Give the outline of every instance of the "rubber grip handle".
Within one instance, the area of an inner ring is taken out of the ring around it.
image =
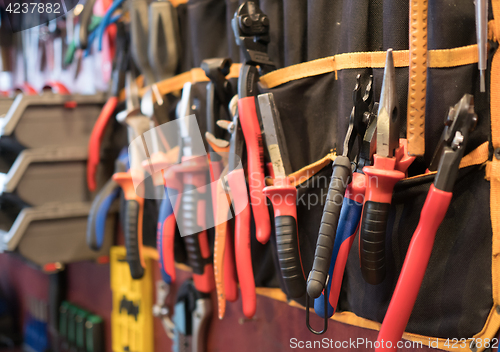
[[[256,311],[256,294],[254,277],[251,254],[250,219],[251,213],[249,205],[244,172],[243,169],[236,169],[228,174],[227,178],[234,202],[235,214],[235,251],[236,267],[241,290],[243,314],[248,318],[252,318]]]
[[[175,281],[174,252],[173,253],[174,247],[175,221],[174,212],[169,197],[168,198],[169,192],[165,187],[165,198],[163,198],[161,203],[158,216],[157,233],[157,248],[159,255],[159,265],[161,270],[161,274],[164,281],[169,284]],[[172,234],[171,227],[172,227],[171,222],[174,221],[174,231]]]
[[[280,216],[275,218],[275,226],[278,255],[281,271],[285,284],[287,292],[291,298],[298,298],[303,296],[305,292],[306,282],[302,270],[298,248],[297,235],[297,226],[296,219],[291,216]]]
[[[373,285],[380,284],[384,279],[386,274],[385,257],[385,241],[388,216],[394,187],[397,182],[405,177],[404,173],[395,169],[397,165],[397,158],[392,158],[380,157],[377,153],[374,157],[374,162],[373,166],[367,166],[362,169],[367,178],[366,187],[365,203],[360,227],[359,246],[359,251],[360,263],[362,275],[366,282]]]
[[[405,259],[395,290],[387,311],[378,336],[379,346],[384,346],[385,348],[377,348],[376,351],[396,351],[397,347],[397,342],[400,341],[407,324],[418,294],[432,251],[436,233],[447,212],[452,196],[452,192],[445,192],[438,189],[432,184],[420,215],[419,223],[415,231],[408,249]],[[386,347],[390,340],[392,343],[392,348]],[[384,343],[380,344],[383,338]]]
[[[145,268],[143,266],[141,257],[142,247],[142,220],[143,206],[137,200],[125,200],[124,219],[124,229],[126,253],[126,260],[129,265],[132,278],[135,279],[139,279],[143,277]]]
[[[106,127],[118,104],[118,97],[110,97],[103,107],[94,125],[90,135],[88,146],[87,175],[87,184],[90,191],[96,191],[96,173],[98,165],[100,161],[100,147]]]
[[[344,156],[337,156],[333,164],[333,171],[325,204],[321,221],[313,263],[313,267],[309,275],[307,285],[307,292],[311,298],[318,298],[321,294],[324,288],[330,264],[339,217],[347,184],[350,182],[352,173],[351,168],[351,164],[349,158]]]
[[[204,226],[203,216],[198,215],[198,195],[194,191],[197,186],[190,184],[185,184],[182,203],[182,209],[183,232],[188,235],[183,236],[188,257],[188,262],[193,271],[193,278],[196,288],[201,292],[207,293],[213,291],[215,283],[214,280],[213,266],[211,262],[210,250],[208,244],[208,240],[206,230],[200,231],[200,225]]]
[[[344,197],[336,235],[328,275],[329,273],[330,279],[327,284],[329,294],[329,298],[327,310],[328,317],[331,317],[335,312],[337,304],[344,271],[348,255],[350,251],[360,221],[363,204],[346,197]],[[314,308],[317,315],[324,319],[324,292],[320,297],[315,299],[314,304]]]
[[[271,231],[269,214],[267,205],[266,198],[262,191],[265,186],[264,163],[264,156],[261,131],[256,110],[255,97],[250,96],[238,100],[238,109],[241,126],[243,132],[247,150],[248,176],[250,192],[250,199],[254,218],[259,220],[255,222],[256,230],[256,237],[258,241],[264,244],[269,240]]]
[[[96,197],[93,202],[89,214],[87,224],[87,244],[92,250],[99,251],[103,244],[106,228],[105,228],[108,212],[115,198],[118,196],[120,188],[118,184],[113,180],[109,180]]]
[[[300,298],[305,294],[306,280],[301,259],[299,237],[298,238],[296,206],[297,191],[295,187],[291,185],[287,177],[279,177],[274,179],[274,185],[264,188],[264,193],[270,200],[273,205],[278,258],[280,265],[281,274],[285,285],[288,296],[292,298]]]
[[[129,9],[130,13],[131,51],[133,60],[136,65],[144,76],[146,85],[154,84],[155,80],[153,72],[149,63],[148,54],[148,39],[149,35],[148,18],[148,4],[146,0],[131,0]]]
[[[386,272],[385,261],[385,247],[387,220],[390,209],[390,204],[367,201],[364,206],[359,238],[360,244],[359,248],[360,254],[361,271],[364,279],[368,283],[375,285],[380,283],[384,280]]]

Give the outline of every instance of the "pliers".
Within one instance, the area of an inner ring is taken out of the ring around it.
[[[406,139],[399,139],[399,118],[396,80],[392,49],[388,49],[387,54],[381,93],[377,117],[377,140],[373,166],[364,166],[363,171],[367,176],[365,199],[360,227],[359,246],[359,251],[362,275],[366,282],[375,285],[380,283],[384,280],[386,272],[385,253],[386,227],[394,188],[395,184],[406,176],[405,172],[415,158],[408,156]]]
[[[233,205],[233,212],[235,216],[235,224],[234,228],[235,238],[235,254],[237,274],[241,290],[243,312],[247,318],[252,318],[256,310],[256,299],[255,284],[251,256],[250,218],[251,214],[244,172],[241,157],[243,153],[245,141],[240,123],[237,104],[238,96],[234,95],[229,105],[233,117],[232,121],[219,120],[216,125],[230,132],[231,136],[229,142],[219,139],[214,139],[208,134],[208,139],[215,142],[214,147],[220,148],[221,152],[226,151],[229,145],[228,164],[220,176],[221,184],[217,191],[216,248],[215,247],[217,262],[215,260],[217,281],[219,285],[217,291],[219,307],[219,317],[223,317],[225,309],[226,287],[227,280],[233,280],[225,274],[231,269],[226,267],[227,259],[227,249],[231,244],[225,231],[225,222],[228,218],[229,204],[228,195]],[[226,234],[226,240],[223,239]]]
[[[142,145],[136,142],[141,139],[144,133],[149,130],[149,119],[140,113],[138,87],[130,72],[127,72],[126,79],[126,97],[127,109],[117,114],[116,118],[120,122],[126,124],[128,133],[130,169],[128,172],[121,172],[113,174],[113,180],[117,182],[121,187],[125,195],[124,224],[125,245],[127,250],[126,259],[130,268],[132,278],[137,279],[144,277],[145,263],[142,252],[143,245],[142,240],[142,234],[144,203],[144,173],[142,166],[143,152],[139,149]]]
[[[207,85],[207,126],[206,139],[209,145],[212,200],[214,213],[215,227],[214,260],[214,271],[219,305],[219,319],[223,317],[225,310],[225,298],[233,303],[238,297],[238,291],[235,267],[234,249],[230,223],[226,218],[229,210],[226,194],[219,180],[223,172],[228,160],[226,155],[229,151],[229,142],[223,138],[227,131],[218,127],[219,121],[226,121],[221,119],[221,109],[229,119],[232,115],[228,108],[233,95],[231,83],[226,79],[232,63],[230,59],[221,59],[217,58],[204,60],[201,66],[210,81]],[[233,105],[234,110],[237,107]]]
[[[191,108],[193,104],[192,93],[192,84],[188,82],[183,87],[182,96],[176,111],[179,130],[180,152],[178,165],[171,166],[167,172],[173,178],[177,179],[183,188],[177,191],[182,192],[181,199],[181,211],[182,217],[177,219],[180,232],[183,237],[188,255],[188,262],[193,271],[193,280],[198,291],[208,293],[215,288],[212,259],[206,229],[206,196],[208,191],[207,182],[208,163],[203,145],[197,145],[193,139],[192,127],[194,118]],[[170,187],[169,181],[166,187]]]
[[[259,219],[255,223],[257,240],[264,244],[269,240],[271,231],[269,215],[266,198],[262,191],[265,186],[264,165],[264,154],[262,141],[261,126],[257,113],[255,99],[258,93],[257,84],[260,76],[276,68],[267,53],[267,46],[270,40],[269,35],[269,18],[263,13],[254,1],[245,1],[237,10],[232,21],[232,25],[237,44],[243,49],[245,61],[241,68],[238,83],[238,93],[239,99],[238,103],[239,119],[246,143],[249,179],[250,197],[254,219]]]
[[[474,112],[473,95],[465,94],[457,104],[449,110],[445,123],[445,127],[439,144],[428,171],[437,171],[434,181],[430,188],[420,215],[420,219],[409,246],[397,284],[379,333],[378,338],[379,346],[386,346],[375,349],[378,351],[386,350],[391,351],[396,351],[398,342],[401,338],[405,329],[415,302],[431,255],[436,233],[447,212],[452,196],[452,192],[457,176],[460,162],[464,154],[470,133],[477,123],[477,116]],[[389,342],[392,342],[392,348],[387,347]]]
[[[274,182],[272,186],[265,187],[263,191],[273,205],[278,259],[287,294],[290,298],[299,298],[304,295],[306,288],[306,278],[301,259],[297,222],[297,211],[296,206],[297,190],[290,182],[287,175],[291,173],[291,167],[284,135],[278,110],[272,93],[258,95],[260,114],[263,124],[267,147],[271,158]]]
[[[110,178],[102,188],[94,199],[89,213],[87,225],[87,243],[90,248],[97,251],[102,247],[104,240],[106,220],[110,207],[119,194],[120,188],[119,184]],[[124,148],[115,162],[115,173],[125,172],[129,169],[128,156],[128,150]]]
[[[119,100],[118,96],[121,90],[125,85],[125,74],[129,65],[129,41],[125,29],[125,25],[121,23],[118,26],[118,33],[116,45],[116,52],[112,77],[110,81],[110,86],[109,97],[102,109],[94,125],[90,135],[88,147],[87,174],[87,184],[90,191],[95,191],[97,186],[96,181],[96,174],[98,165],[100,161],[100,148],[104,133],[111,117],[116,109]]]
[[[356,167],[352,180],[347,186],[339,217],[339,221],[335,237],[328,275],[329,279],[325,291],[329,292],[328,307],[324,306],[324,293],[314,301],[315,312],[322,318],[329,318],[335,313],[346,263],[359,223],[361,216],[366,185],[365,178],[362,168],[370,164],[376,140],[376,130],[377,118],[376,113],[379,103],[374,103],[373,84],[372,75],[368,79],[363,93],[362,88],[361,75],[357,75],[353,95],[353,107],[351,111],[348,130],[345,138],[344,145],[351,149],[356,139],[358,140],[358,151],[357,160],[353,161]]]
[[[337,228],[347,186],[351,184],[353,177],[351,163],[355,161],[355,156],[353,148],[357,139],[360,152],[358,163],[361,167],[369,163],[373,152],[373,146],[376,136],[376,117],[373,113],[373,101],[372,80],[371,76],[362,98],[361,93],[360,76],[358,75],[357,82],[353,95],[354,105],[350,117],[348,130],[344,139],[342,155],[338,155],[334,161],[332,175],[321,221],[312,270],[309,274],[307,284],[307,292],[310,297],[316,299],[321,295],[323,290],[326,286],[327,276],[333,274],[332,255],[337,232]],[[357,205],[346,201],[347,205],[354,205],[353,209],[347,208],[345,215],[358,209]],[[349,195],[353,195],[354,190],[352,186]],[[345,234],[349,239],[353,233]],[[342,229],[350,233],[350,229]],[[357,174],[361,174],[359,167]],[[356,190],[357,194],[363,190]],[[355,177],[364,177],[360,175]]]
[[[203,352],[207,350],[207,343],[208,331],[212,310],[211,300],[210,295],[198,291],[194,285],[192,280],[186,280],[178,290],[176,302],[174,309],[174,314],[172,320],[174,324],[174,335],[172,347],[172,352]]]

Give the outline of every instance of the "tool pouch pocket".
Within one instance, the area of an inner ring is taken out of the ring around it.
[[[437,232],[432,254],[413,311],[405,331],[415,334],[443,338],[470,338],[481,331],[486,322],[492,306],[491,264],[492,236],[489,207],[489,183],[484,178],[484,166],[472,166],[461,170],[453,191],[453,197],[446,216]],[[370,285],[363,280],[359,266],[358,241],[354,241],[347,263],[339,305],[339,311],[352,311],[355,315],[377,322],[382,322],[392,296],[410,241],[419,221],[421,210],[426,198],[429,187],[433,180],[432,175],[401,181],[395,189],[386,234],[386,258],[387,276],[380,285]]]
[[[478,92],[476,79],[477,65],[472,63],[454,67],[429,68],[427,89],[426,152],[425,157],[416,159],[409,170],[409,177],[396,185],[389,215],[386,242],[387,276],[381,284],[373,286],[365,282],[361,274],[358,250],[358,233],[351,249],[346,267],[337,312],[332,319],[363,327],[378,330],[386,312],[400,273],[411,238],[418,224],[422,207],[434,175],[423,175],[430,162],[444,127],[443,123],[449,109],[466,93],[474,94],[474,102],[479,121],[468,142],[465,153],[469,166],[461,169],[453,191],[453,198],[446,216],[437,233],[432,255],[412,314],[404,338],[418,340],[426,344],[439,338],[439,348],[452,350],[446,346],[446,339],[480,337],[491,338],[498,328],[490,319],[494,313],[492,275],[500,275],[492,270],[492,228],[490,216],[490,182],[485,179],[487,160],[491,159],[489,102],[486,95]],[[332,171],[331,164],[320,164],[319,160],[332,152],[341,152],[352,105],[352,93],[358,73],[362,75],[362,81],[373,74],[375,101],[379,100],[383,68],[353,68],[311,75],[307,68],[316,63],[309,62],[295,67],[293,71],[287,68],[277,71],[262,79],[262,91],[273,93],[281,118],[293,170],[304,179],[298,184],[297,218],[302,261],[306,274],[311,268],[324,204]],[[400,138],[406,137],[406,117],[408,66],[396,68],[400,115],[402,119]],[[301,76],[302,70],[307,71],[309,76]],[[493,332],[486,336],[486,329]],[[318,170],[317,165],[326,165]]]

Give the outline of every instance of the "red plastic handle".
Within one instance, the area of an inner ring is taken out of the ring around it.
[[[200,291],[200,292],[209,293],[214,290],[215,286],[215,281],[214,274],[213,265],[214,264],[210,263],[205,265],[203,274],[197,274],[193,273],[193,279],[196,289]],[[199,242],[201,254],[204,259],[208,258],[210,255],[210,251],[207,234],[206,230],[201,232],[197,235]]]
[[[172,282],[175,282],[176,276],[175,272],[174,251],[174,244],[175,234],[176,220],[174,214],[172,214],[166,218],[162,227],[162,232],[161,236],[163,237],[162,248],[158,249],[162,251],[163,267],[168,275],[171,277]]]
[[[111,97],[106,103],[102,109],[98,118],[94,126],[90,136],[88,147],[87,174],[87,183],[90,191],[95,191],[96,187],[96,172],[100,159],[100,147],[105,129],[111,116],[114,112],[118,103],[118,97]]]
[[[62,83],[58,81],[48,81],[44,86],[42,89],[43,90],[48,89],[52,90],[55,94],[69,95],[70,93],[66,86]]]
[[[452,192],[445,192],[438,189],[431,185],[431,186],[421,213],[419,223],[415,231],[408,249],[406,256],[394,293],[387,311],[377,340],[381,347],[376,349],[376,351],[397,351],[397,343],[401,338],[405,329],[418,294],[430,257],[436,233],[448,209],[452,196]],[[392,341],[392,348],[387,348],[388,341]],[[383,345],[380,344],[383,339]]]
[[[362,171],[367,175],[366,184],[366,197],[365,201],[371,201],[381,203],[391,203],[394,186],[397,182],[405,177],[404,173],[398,170],[395,170],[397,158],[389,158],[381,157],[376,154],[374,156],[374,166],[365,166]]]
[[[241,126],[246,144],[247,150],[248,174],[251,204],[256,227],[256,237],[258,241],[264,244],[269,240],[271,231],[269,214],[267,206],[266,196],[261,192],[265,186],[264,163],[262,137],[256,110],[255,97],[251,96],[243,98],[238,101],[238,108]]]
[[[37,93],[37,92],[32,85],[26,82],[21,85],[12,89],[15,91],[19,91],[27,95],[36,95]]]
[[[165,219],[162,229],[162,248],[158,248],[158,250],[162,250],[163,267],[171,278],[172,282],[175,282],[176,278],[174,254],[174,250],[176,226],[176,221],[175,214],[178,214],[179,209],[181,202],[181,196],[178,196],[174,205],[174,212]],[[180,191],[181,187],[178,176],[175,172],[165,172],[165,186],[167,182],[170,187]],[[169,195],[165,193],[165,197],[169,197]]]
[[[233,196],[236,215],[235,218],[235,241],[236,263],[237,272],[242,294],[242,300],[243,312],[246,317],[252,318],[256,311],[256,297],[255,284],[251,256],[250,229],[250,207],[248,203],[248,197],[246,191],[246,187],[240,187],[245,184],[244,169],[237,169],[228,174],[227,179]]]

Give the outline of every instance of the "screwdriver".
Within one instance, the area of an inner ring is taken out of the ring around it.
[[[478,48],[478,67],[480,74],[480,91],[485,93],[485,72],[487,68],[487,37],[488,15],[488,0],[475,0],[476,31],[477,40]]]

